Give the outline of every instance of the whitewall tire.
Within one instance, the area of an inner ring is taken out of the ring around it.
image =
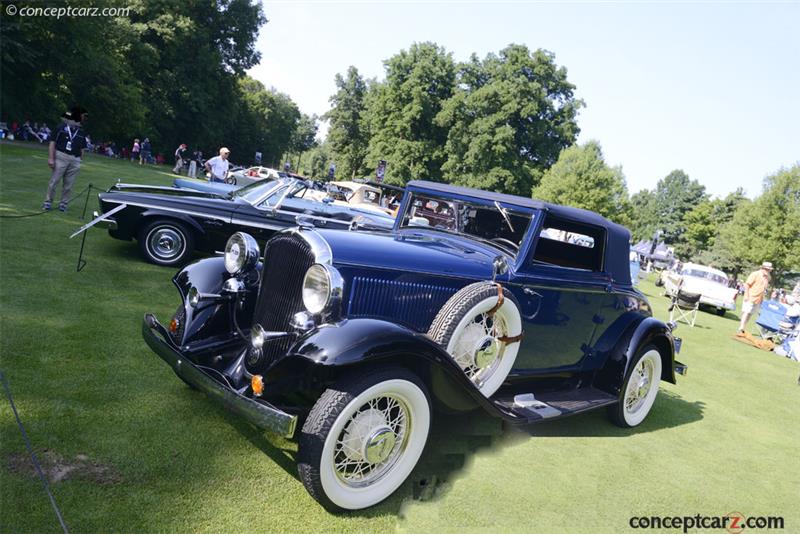
[[[314,405],[303,427],[300,438],[298,472],[308,492],[327,509],[333,511],[362,509],[376,504],[387,498],[403,484],[419,460],[427,441],[431,419],[430,403],[425,387],[414,374],[400,368],[389,368],[339,381],[334,387],[327,389]]]
[[[519,337],[522,332],[522,322],[518,307],[508,291],[503,289],[502,301],[499,296],[497,284],[480,282],[461,289],[444,305],[430,327],[428,335],[445,349],[483,395],[489,398],[502,385],[514,365],[519,348]]]
[[[609,408],[609,415],[612,421],[619,426],[628,428],[637,426],[642,423],[649,413],[657,397],[662,371],[662,361],[660,353],[654,346],[648,345],[642,349],[632,363],[621,388],[619,403]]]

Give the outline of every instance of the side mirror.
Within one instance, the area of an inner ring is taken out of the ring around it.
[[[503,256],[496,256],[493,261],[493,268],[492,281],[494,282],[498,276],[503,275],[507,273],[509,268],[506,258]]]
[[[326,204],[330,204],[334,202],[334,200],[332,197],[326,196],[326,197],[322,199],[322,202]]]

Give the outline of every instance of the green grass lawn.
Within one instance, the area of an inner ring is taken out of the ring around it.
[[[393,498],[370,510],[336,516],[325,512],[306,492],[294,472],[294,444],[253,429],[186,386],[146,346],[139,335],[142,315],[150,310],[165,318],[174,311],[179,298],[170,280],[175,270],[143,263],[135,244],[113,240],[101,229],[88,232],[86,269],[76,273],[79,240],[67,238],[79,225],[83,199],[76,198],[68,213],[0,220],[0,366],[9,380],[16,404],[37,454],[53,477],[52,489],[68,526],[75,532],[268,531],[284,532],[437,531],[616,532],[627,530],[632,515],[783,515],[787,531],[800,532],[800,467],[799,366],[789,360],[732,341],[738,317],[700,313],[695,329],[682,324],[677,333],[685,340],[680,359],[689,365],[689,373],[676,386],[665,384],[649,418],[635,431],[610,426],[602,410],[524,429],[510,429],[479,413],[457,418],[436,417],[432,440],[415,475]],[[56,532],[60,528],[41,485],[34,475],[7,399],[0,399],[0,528],[2,532]],[[49,176],[44,149],[32,145],[0,144],[0,216],[38,212]],[[171,184],[169,167],[143,167],[90,155],[81,169],[75,192],[91,183],[104,189],[117,180],[153,184]],[[666,301],[649,281],[642,283],[658,318],[666,318]],[[98,207],[93,193],[88,211]]]

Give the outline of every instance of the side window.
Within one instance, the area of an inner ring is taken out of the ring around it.
[[[534,263],[548,264],[562,267],[592,271],[603,271],[603,251],[605,240],[605,230],[601,228],[559,219],[551,216],[546,216],[533,256]]]

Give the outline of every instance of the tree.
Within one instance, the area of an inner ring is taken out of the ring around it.
[[[434,119],[441,110],[445,101],[452,96],[455,84],[455,64],[450,53],[433,43],[415,43],[408,50],[404,50],[385,61],[386,81],[375,85],[368,99],[368,122],[371,134],[366,164],[370,168],[374,168],[381,159],[387,160],[386,182],[404,184],[415,177],[440,181],[442,177],[441,167],[445,160],[444,147],[447,137],[447,128],[436,123]]]
[[[574,85],[568,82],[566,68],[556,66],[553,54],[540,49],[531,53],[526,46],[511,44],[498,54],[490,54],[481,62],[474,54],[470,61],[459,66],[458,87],[437,117],[436,124],[447,129],[446,158],[442,168],[444,179],[457,184],[527,196],[538,183],[541,173],[555,162],[562,150],[574,143],[579,132],[575,115],[584,102],[574,98]]]
[[[775,267],[774,276],[779,283],[783,273],[800,270],[800,163],[788,169],[783,169],[765,179],[762,194],[752,202],[741,202],[731,221],[723,226],[720,232],[713,251],[717,257],[728,260],[728,266],[733,273],[739,273],[755,267],[764,261],[771,261]]]
[[[660,180],[652,194],[644,193],[637,193],[632,199],[634,217],[632,221],[632,232],[637,239],[650,239],[657,230],[663,231],[662,238],[666,243],[680,246],[683,242],[685,229],[684,216],[699,203],[707,199],[704,186],[693,180],[682,170],[674,170],[664,178]]]
[[[4,118],[42,120],[52,123],[67,108],[78,103],[89,110],[88,133],[97,141],[113,140],[128,145],[133,137],[149,136],[156,151],[170,152],[182,141],[206,150],[218,148],[223,142],[239,153],[237,120],[246,116],[237,82],[247,69],[258,63],[260,56],[254,47],[259,27],[266,22],[260,4],[249,0],[187,0],[183,2],[103,0],[86,0],[80,7],[130,7],[129,17],[4,17],[0,28],[2,44],[2,94]]]
[[[622,224],[627,224],[630,207],[624,175],[619,167],[610,167],[605,163],[600,145],[597,141],[590,141],[584,145],[574,145],[562,151],[557,162],[544,173],[540,184],[533,192],[534,197],[547,201],[591,210]]]
[[[731,220],[738,206],[745,198],[743,190],[740,188],[728,195],[724,199],[702,200],[691,210],[686,213],[683,220],[684,233],[676,251],[680,257],[695,258],[704,251],[712,251],[716,238],[722,225]]]
[[[330,121],[330,125],[327,136],[327,140],[330,144],[330,148],[339,164],[339,170],[342,175],[354,177],[358,174],[362,174],[366,170],[364,164],[367,153],[370,138],[369,133],[369,126],[366,115],[366,99],[368,88],[367,84],[354,66],[349,66],[346,77],[336,74],[335,81],[337,92],[330,99],[332,108],[322,117]]]

